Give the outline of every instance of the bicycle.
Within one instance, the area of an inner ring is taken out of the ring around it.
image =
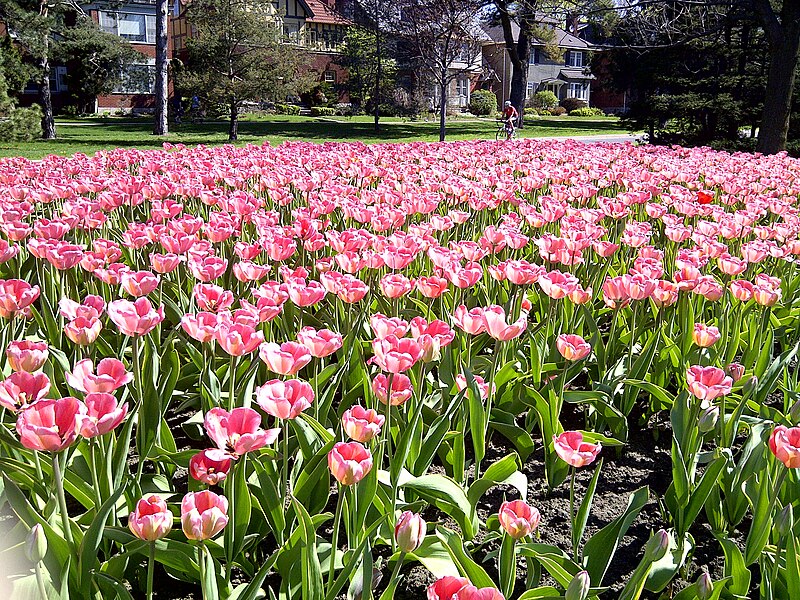
[[[513,128],[509,134],[509,125],[506,120],[498,119],[497,122],[497,128],[495,137],[496,141],[500,141],[502,139],[507,140],[518,139],[517,127],[513,127]]]

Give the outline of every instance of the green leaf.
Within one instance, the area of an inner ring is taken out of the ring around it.
[[[582,569],[574,562],[560,549],[551,545],[536,543],[527,543],[518,545],[518,552],[525,556],[531,557],[542,565],[558,584],[567,589],[569,584],[577,573]]]
[[[217,579],[217,569],[216,562],[208,548],[204,545],[200,545],[201,556],[200,560],[204,561],[203,577],[201,585],[204,598],[215,599],[219,598],[219,593]]]
[[[681,538],[677,539],[673,530],[668,531],[669,537],[669,547],[664,557],[654,563],[647,578],[646,589],[652,592],[660,592],[674,579],[675,575],[685,562],[694,546],[694,542],[692,536],[687,533]]]
[[[461,528],[466,539],[470,539],[474,536],[476,527],[471,516],[472,512],[472,506],[464,491],[453,479],[441,474],[431,474],[411,479],[403,483],[400,487],[412,490],[420,496],[456,520]]]
[[[454,563],[458,568],[461,574],[470,580],[472,584],[479,588],[488,587],[495,587],[494,583],[484,569],[473,560],[469,556],[464,549],[462,540],[456,533],[445,527],[437,527],[436,534],[450,554]]]
[[[302,574],[302,596],[304,600],[318,600],[324,597],[324,589],[323,578],[316,543],[316,532],[313,522],[309,513],[296,498],[292,496],[292,502],[298,517],[299,526],[301,530],[301,555],[303,563]]]
[[[519,492],[524,501],[527,495],[527,477],[519,471],[521,465],[517,454],[509,454],[488,467],[482,476],[469,487],[467,497],[474,510],[479,500],[488,490],[497,485],[504,484],[513,485]]]
[[[731,578],[731,582],[727,589],[736,597],[742,600],[746,600],[749,594],[751,575],[745,564],[744,558],[739,548],[736,543],[727,538],[720,535],[717,539],[722,547],[725,558],[724,575]],[[800,598],[800,588],[797,589],[798,596],[791,596]],[[794,540],[794,536],[789,536],[789,542]]]
[[[572,546],[577,552],[587,523],[600,474],[603,463],[602,458],[594,471],[586,492],[578,510],[572,529]]]
[[[627,506],[623,514],[607,525],[588,540],[585,545],[583,551],[585,567],[590,576],[593,585],[598,586],[602,584],[603,577],[614,555],[619,543],[632,523],[636,518],[649,499],[649,488],[646,486],[639,489],[630,496]]]
[[[108,517],[117,500],[123,493],[125,487],[120,487],[102,504],[82,540],[80,550],[80,585],[83,593],[87,598],[91,592],[91,572],[98,563],[97,550],[102,539]]]

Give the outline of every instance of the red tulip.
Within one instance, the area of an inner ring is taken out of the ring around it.
[[[427,588],[427,600],[458,600],[457,594],[463,589],[470,584],[469,580],[463,577],[446,576],[439,579]]]
[[[216,485],[225,480],[229,472],[231,465],[231,458],[225,453],[217,449],[207,449],[196,454],[190,459],[189,466],[189,473],[192,478],[207,485]]]
[[[770,436],[768,444],[771,451],[787,468],[800,468],[800,427],[796,427],[788,428],[782,425],[777,425],[774,429]]]

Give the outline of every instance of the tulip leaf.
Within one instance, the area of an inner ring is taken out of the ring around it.
[[[618,546],[628,529],[648,501],[649,497],[649,489],[646,485],[630,495],[628,504],[623,514],[600,530],[585,543],[583,551],[585,567],[590,576],[593,585],[598,586],[602,584],[602,579],[612,560]]]
[[[750,589],[751,573],[747,568],[741,551],[736,543],[725,537],[718,535],[717,539],[722,547],[725,558],[724,575],[731,578],[731,582],[727,589],[736,597],[743,600],[747,598]],[[789,536],[787,542],[793,542],[795,536]],[[800,598],[800,588],[798,588],[796,596],[790,596]],[[787,577],[789,574],[788,569],[791,565],[787,562]],[[787,561],[789,560],[789,554],[787,554]]]
[[[475,533],[475,525],[471,516],[472,512],[472,506],[463,489],[453,480],[445,475],[437,474],[431,474],[413,478],[403,483],[401,487],[412,490],[433,504],[453,518],[460,526],[466,539],[471,539]]]
[[[674,530],[668,531],[669,537],[669,543],[667,551],[661,559],[653,563],[650,570],[645,587],[649,591],[657,593],[664,589],[683,565],[694,547],[694,541],[692,537],[689,533],[684,534],[682,538],[676,538]]]
[[[569,584],[577,573],[580,571],[580,567],[575,563],[560,549],[551,545],[536,543],[527,543],[518,545],[518,550],[520,554],[534,559],[541,564],[556,581],[562,587],[567,588]]]
[[[454,532],[444,527],[436,527],[436,535],[450,554],[451,558],[458,568],[462,575],[466,577],[478,588],[489,587],[495,588],[495,584],[483,568],[474,561],[467,553],[464,548],[462,539]]]
[[[474,511],[479,500],[488,490],[497,485],[504,484],[511,485],[518,490],[522,499],[526,500],[527,490],[527,477],[518,470],[521,466],[517,454],[509,454],[488,467],[482,476],[469,487],[467,494],[468,499]]]
[[[545,586],[525,591],[523,594],[519,596],[518,600],[563,600],[563,595],[559,592],[557,588],[550,586]]]
[[[591,509],[598,481],[603,464],[602,458],[595,469],[582,501],[575,516],[572,526],[572,547],[576,556],[578,555],[578,550],[581,542]]]
[[[316,542],[316,529],[309,513],[296,498],[292,496],[292,501],[298,518],[298,522],[301,532],[301,557],[303,565],[302,572],[302,599],[307,600],[318,600],[324,597],[324,584]]]
[[[102,539],[108,517],[111,511],[115,507],[117,500],[122,494],[125,486],[121,486],[99,507],[89,528],[86,532],[81,543],[79,563],[80,567],[80,583],[83,595],[88,598],[91,588],[91,573],[98,561],[97,550]]]

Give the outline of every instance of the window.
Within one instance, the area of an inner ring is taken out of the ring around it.
[[[120,83],[114,88],[114,93],[121,94],[153,94],[155,90],[155,78],[156,68],[154,63],[154,59],[150,59],[147,63],[130,65],[123,70]]]
[[[127,13],[119,13],[100,11],[100,27],[103,31],[117,35],[131,42],[146,43],[155,43],[155,15],[150,15]]]
[[[459,78],[456,82],[456,88],[458,96],[467,97],[469,94],[469,80],[465,78]]]
[[[298,23],[294,22],[284,22],[283,31],[284,29],[284,37],[287,42],[297,44],[300,42],[300,28]]]
[[[583,67],[583,52],[579,51],[571,50],[567,52],[566,58],[566,62],[568,66],[575,67]]]
[[[529,97],[533,96],[535,92],[536,86],[536,84],[532,82],[528,82],[527,85],[527,92],[526,96]]]
[[[333,70],[326,70],[324,73],[324,79],[325,83],[334,84],[336,83],[337,79],[337,75],[335,71]]]
[[[539,49],[537,48],[532,48],[530,52],[529,63],[532,64],[539,64],[540,62],[540,58]]]
[[[569,83],[569,97],[577,98],[583,100],[588,101],[589,97],[589,85],[586,83]]]

